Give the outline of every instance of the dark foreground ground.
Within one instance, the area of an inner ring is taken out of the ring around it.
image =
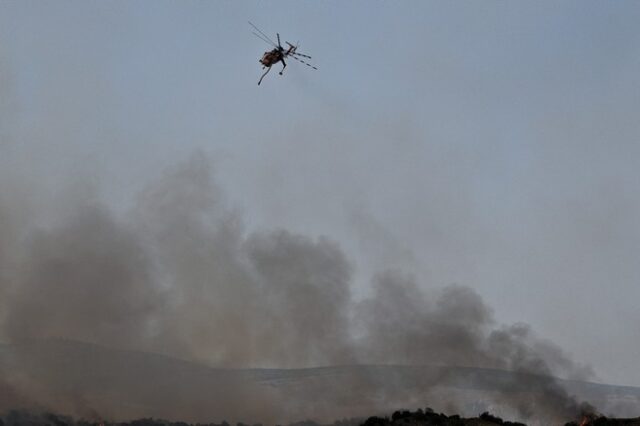
[[[395,411],[391,417],[369,417],[361,426],[462,426],[493,426],[497,425],[510,426],[527,426],[523,423],[508,421],[492,415],[486,412],[477,417],[465,418],[456,415],[448,416],[440,413],[436,413],[427,408],[426,410],[419,410],[414,412],[404,411]],[[636,425],[640,426],[640,418],[632,419],[613,419],[595,415],[576,422],[568,422],[564,426],[583,426]]]
[[[324,425],[311,421],[293,423],[287,426],[446,426],[527,426],[523,423],[507,421],[485,412],[477,417],[465,418],[455,415],[446,415],[427,408],[426,410],[408,411],[396,411],[389,417],[383,417],[373,416],[366,419],[346,419],[335,422],[329,425]],[[47,413],[34,413],[15,410],[0,416],[0,426],[230,426],[228,422],[203,424],[201,423],[193,424],[182,422],[173,422],[150,418],[134,420],[127,422],[114,422],[94,420],[76,420],[70,417]],[[615,425],[640,426],[640,418],[630,419],[618,419],[601,416],[593,416],[574,422],[568,422],[564,426],[604,426]],[[251,425],[237,423],[236,426],[263,426],[259,424]]]

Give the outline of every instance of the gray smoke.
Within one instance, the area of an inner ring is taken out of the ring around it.
[[[24,257],[19,260],[17,273],[7,289],[7,296],[10,301],[3,327],[4,333],[10,341],[59,337],[98,342],[111,346],[125,346],[132,342],[149,339],[148,329],[155,313],[162,308],[163,301],[158,297],[158,290],[151,279],[148,259],[133,232],[125,225],[117,224],[105,209],[99,206],[86,206],[58,228],[50,231],[34,231],[27,240]]]
[[[0,194],[0,293],[2,297],[2,318],[0,324],[2,340],[13,342],[60,338],[91,342],[114,348],[150,351],[225,367],[302,367],[364,363],[368,364],[449,365],[503,369],[519,372],[517,381],[505,384],[497,399],[512,406],[524,419],[541,410],[558,419],[574,418],[582,408],[550,376],[588,378],[589,370],[576,365],[554,344],[540,339],[525,325],[502,326],[495,323],[491,311],[473,289],[455,285],[429,293],[403,271],[383,271],[375,277],[371,296],[358,302],[352,294],[354,268],[337,244],[323,237],[313,238],[281,230],[246,231],[239,212],[229,207],[221,190],[213,182],[210,162],[200,153],[189,161],[169,171],[140,194],[130,212],[116,215],[94,195],[73,202],[71,211],[44,223],[29,220],[28,207],[18,209],[10,190]],[[34,383],[28,383],[17,372],[17,378],[3,378],[1,385],[7,389],[4,405],[29,400],[36,406],[74,411],[73,404],[54,400]],[[232,391],[229,384],[224,401],[226,407],[248,400],[253,401],[253,416],[267,420],[283,414],[284,399],[271,394],[258,397],[253,390]],[[357,392],[341,393],[341,404],[375,410],[387,405]],[[398,403],[411,400],[401,381],[396,384],[395,394],[382,397]],[[375,378],[354,378],[354,388],[375,386]],[[425,385],[431,388],[447,378],[435,374]],[[87,412],[81,393],[75,401]],[[292,408],[289,415],[310,415]],[[447,401],[448,407],[455,409],[455,401]],[[330,415],[316,411],[311,415]]]
[[[359,306],[359,314],[362,328],[367,331],[359,345],[368,356],[366,362],[418,365],[428,364],[466,366],[505,370],[522,373],[514,376],[514,382],[504,383],[501,390],[501,399],[516,409],[521,418],[529,419],[542,413],[559,420],[576,417],[589,407],[575,400],[551,377],[555,374],[582,379],[594,376],[590,368],[577,365],[554,344],[537,338],[527,325],[500,326],[495,324],[491,310],[471,288],[454,285],[446,287],[430,297],[421,290],[412,278],[399,272],[387,272],[378,276],[374,283],[374,296]],[[446,377],[433,377],[434,385]]]

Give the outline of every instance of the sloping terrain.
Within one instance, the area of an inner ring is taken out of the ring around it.
[[[536,376],[528,377],[505,371],[473,368],[420,366],[345,366],[299,369],[219,369],[155,354],[114,350],[91,344],[60,340],[52,340],[0,346],[0,391],[0,410],[38,408],[90,418],[126,419],[152,417],[193,422],[234,421],[286,423],[307,418],[325,422],[347,417],[364,417],[377,413],[387,413],[399,408],[409,408],[430,405],[438,410],[470,416],[488,410],[507,418],[519,418],[500,402],[505,393],[527,395],[535,391]],[[628,417],[640,415],[640,388],[607,385],[573,381],[559,381],[570,393],[588,401],[602,412]]]

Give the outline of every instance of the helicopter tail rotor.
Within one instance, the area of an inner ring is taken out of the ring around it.
[[[296,52],[297,46],[298,48],[297,44],[295,45],[292,44],[288,42],[285,43],[289,46],[289,48],[286,52],[286,54],[287,56],[295,54]]]

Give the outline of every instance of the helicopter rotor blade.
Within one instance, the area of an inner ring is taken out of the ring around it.
[[[291,56],[291,57],[299,62],[300,62],[316,70],[318,69],[318,68],[298,58],[294,56]]]
[[[247,22],[257,31],[268,40],[269,40],[270,43],[277,47],[276,43],[274,42],[264,33],[257,27],[252,23],[249,21]]]
[[[292,55],[300,56],[303,57],[311,59],[311,56],[303,54],[297,52],[293,52]]]
[[[272,43],[268,40],[258,34],[254,32],[251,33],[263,41],[272,46],[277,47],[277,46]]]
[[[278,47],[281,48],[280,38],[279,33],[277,33]]]

